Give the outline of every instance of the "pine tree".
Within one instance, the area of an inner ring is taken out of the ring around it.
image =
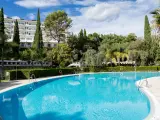
[[[14,56],[18,57],[19,55],[19,48],[20,42],[19,29],[18,22],[16,19],[14,29],[13,44],[14,42],[15,46],[13,46],[12,50],[13,48],[13,52]]]
[[[151,29],[150,25],[147,14],[145,17],[144,33],[144,39],[148,42],[152,41],[151,40]]]
[[[42,33],[41,26],[40,15],[40,11],[38,8],[37,21],[36,30],[34,38],[34,42],[33,43],[32,48],[36,50],[39,50],[43,48],[43,42]]]

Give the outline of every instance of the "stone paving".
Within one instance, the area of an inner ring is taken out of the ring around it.
[[[6,88],[16,86],[22,84],[29,83],[29,80],[13,80],[15,81],[4,82],[0,83],[0,90],[2,90]]]
[[[160,77],[156,77],[152,79],[149,78],[148,81],[149,87],[148,88],[151,93],[156,97],[160,104]]]

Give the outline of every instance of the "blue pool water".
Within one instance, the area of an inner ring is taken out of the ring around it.
[[[125,73],[109,73],[87,74],[82,74],[82,75],[66,77],[53,79],[46,81],[36,83],[5,92],[5,93],[0,94],[0,116],[5,120],[142,120],[147,117],[150,111],[150,104],[148,98],[142,93],[138,89],[135,84],[136,81],[141,79],[142,77],[145,78],[156,76],[158,76],[158,73],[144,72],[140,72],[136,73],[132,72],[127,72]]]

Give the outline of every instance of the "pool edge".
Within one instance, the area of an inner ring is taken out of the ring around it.
[[[145,119],[146,120],[160,120],[159,115],[160,108],[160,104],[156,98],[149,90],[147,87],[142,87],[140,88],[139,88],[141,91],[142,92],[148,97],[150,104],[151,110],[149,114]],[[71,76],[75,76],[85,74],[96,74],[93,72],[89,72],[91,73],[82,73],[78,74],[62,75],[50,77],[41,78],[35,79],[38,81],[36,82],[40,82],[42,81],[54,79],[59,78],[67,77]],[[0,94],[13,89],[28,85],[33,83],[34,82],[29,82],[27,83],[26,83],[14,86],[9,87],[2,90],[0,90]],[[143,81],[144,79],[140,80],[135,82],[137,83],[135,83],[138,89],[139,86],[138,86],[140,81]],[[147,79],[151,79],[160,78],[160,77],[152,77],[150,78]],[[96,72],[99,73],[111,73],[109,72]]]
[[[28,83],[24,83],[17,85],[13,86],[0,90],[0,94],[8,91],[11,90],[24,86],[26,86],[35,82],[40,82],[48,80],[52,80],[53,79],[67,77],[72,76],[76,76],[80,74],[71,74],[67,75],[62,75],[49,77],[41,78],[37,78],[36,81],[32,82],[31,83],[29,79],[27,79],[28,81]]]
[[[150,91],[147,87],[144,86],[139,88],[139,83],[145,79],[143,79],[136,82],[136,84],[137,88],[140,89],[141,93],[142,92],[148,97],[150,104],[151,109],[149,115],[144,119],[147,120],[160,120],[159,114],[160,108],[160,104],[156,98]],[[160,78],[160,77],[152,77],[150,78],[147,79],[151,79]]]

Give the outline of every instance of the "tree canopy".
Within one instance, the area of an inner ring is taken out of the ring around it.
[[[48,36],[53,39],[58,41],[59,44],[61,41],[65,41],[66,35],[67,33],[68,35],[68,31],[67,31],[71,26],[72,21],[71,18],[70,19],[65,11],[58,10],[58,11],[50,13],[46,18],[44,23],[45,25],[45,30]]]

